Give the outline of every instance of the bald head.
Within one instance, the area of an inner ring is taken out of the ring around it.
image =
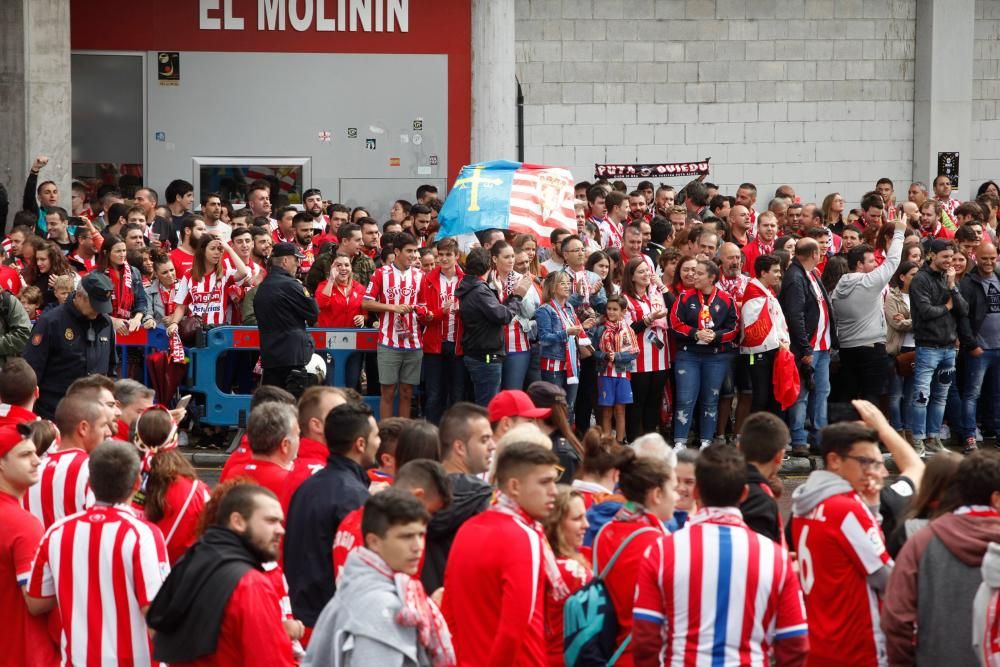
[[[750,220],[749,211],[747,207],[740,205],[735,205],[730,210],[728,220],[731,229],[736,229],[745,230],[750,228]]]
[[[728,278],[735,278],[739,276],[741,268],[743,257],[741,250],[735,243],[725,242],[719,251],[720,267],[724,275]]]
[[[994,273],[997,266],[998,252],[996,246],[989,242],[985,241],[980,244],[976,250],[976,261],[977,269],[982,277],[988,277]]]

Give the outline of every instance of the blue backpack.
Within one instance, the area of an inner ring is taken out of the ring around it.
[[[567,667],[611,667],[616,663],[631,641],[631,634],[621,644],[617,645],[618,626],[616,612],[606,585],[605,580],[619,557],[636,536],[649,532],[657,532],[654,528],[646,527],[635,531],[626,538],[614,553],[602,571],[598,572],[597,549],[600,533],[595,537],[593,551],[593,571],[597,573],[591,581],[567,598],[564,608],[564,659]]]

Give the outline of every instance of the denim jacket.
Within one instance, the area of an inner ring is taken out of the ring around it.
[[[553,301],[549,301],[537,309],[535,316],[538,327],[538,336],[541,347],[540,357],[558,360],[565,360],[567,336],[565,326],[557,313],[556,308],[562,308],[565,318],[575,325],[579,324],[574,309],[567,303],[561,307]]]

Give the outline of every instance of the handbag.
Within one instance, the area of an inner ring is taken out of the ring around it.
[[[199,335],[204,331],[204,324],[200,317],[188,315],[182,318],[178,324],[178,334],[183,344],[188,347],[197,346]]]
[[[895,358],[896,368],[897,375],[901,377],[912,377],[914,373],[916,353],[914,350],[897,354]]]

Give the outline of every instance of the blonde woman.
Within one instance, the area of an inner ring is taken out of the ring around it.
[[[544,522],[546,536],[554,553],[560,574],[571,594],[586,584],[593,576],[588,561],[581,552],[583,538],[588,526],[586,511],[582,494],[566,485],[559,485],[553,509]],[[552,589],[548,587],[545,604],[548,663],[551,667],[560,667],[564,665],[563,642],[563,614],[565,599],[557,601],[552,594]]]

